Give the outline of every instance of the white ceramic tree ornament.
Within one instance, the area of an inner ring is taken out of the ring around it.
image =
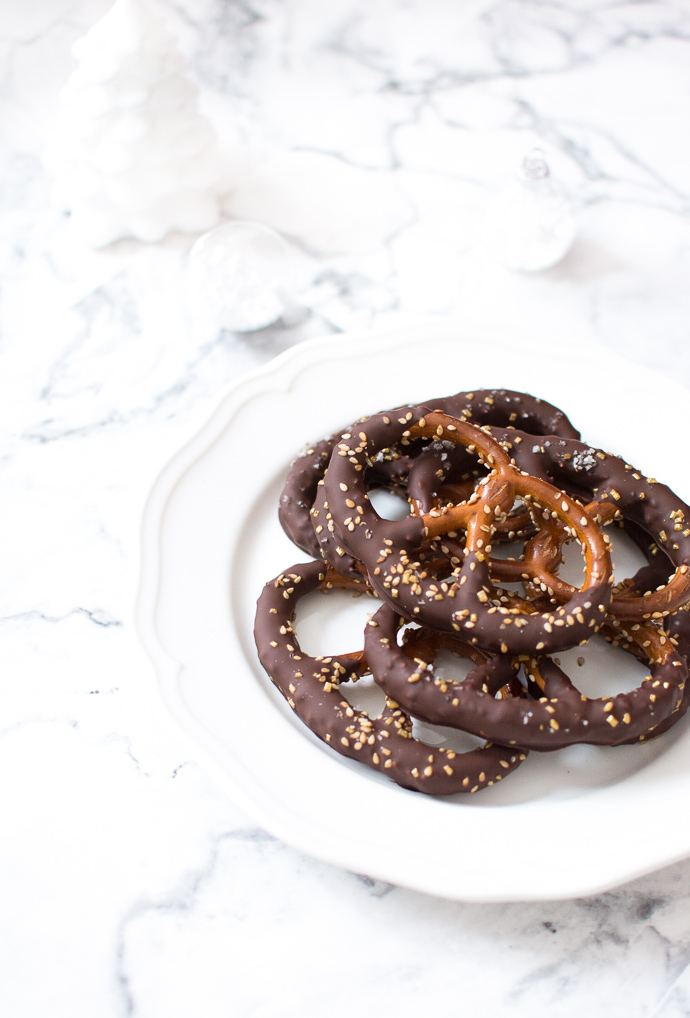
[[[141,0],[118,0],[111,9],[72,49],[79,66],[63,88],[55,137],[46,160],[55,173],[54,200],[71,215],[74,228],[88,244],[99,247],[125,236],[155,242],[171,231],[204,232],[216,224],[219,217],[218,196],[221,165],[215,135],[210,123],[198,112],[196,88],[186,75],[187,63],[159,16]]]
[[[489,212],[486,230],[486,241],[491,254],[508,268],[525,271],[539,271],[553,266],[563,258],[571,246],[575,235],[575,222],[570,201],[560,185],[552,178],[542,150],[534,149],[525,158],[518,172],[516,182],[496,198]]]

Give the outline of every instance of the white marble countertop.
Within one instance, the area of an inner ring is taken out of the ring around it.
[[[108,0],[6,0],[0,6],[2,152],[0,358],[2,575],[0,713],[0,1010],[10,1018],[192,1018],[373,1014],[679,1018],[690,1014],[690,860],[593,898],[549,904],[466,904],[435,899],[316,862],[267,835],[236,808],[189,757],[153,696],[150,669],[131,628],[140,514],[148,489],[162,465],[206,415],[224,384],[304,338],[436,314],[472,316],[495,326],[532,323],[536,333],[578,333],[690,386],[690,10],[684,0],[657,2],[473,0],[163,0],[157,5],[188,55],[205,111],[221,137],[229,171],[225,216],[260,220],[285,234],[297,252],[301,292],[283,321],[255,335],[199,335],[185,322],[180,296],[191,237],[176,235],[154,245],[124,241],[96,253],[79,247],[48,198],[51,179],[42,158],[61,87],[74,66],[69,48],[108,7]],[[482,254],[482,215],[518,160],[538,144],[577,204],[577,243],[559,267],[534,275],[510,273]]]

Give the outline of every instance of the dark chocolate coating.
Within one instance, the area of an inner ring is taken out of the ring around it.
[[[462,446],[455,445],[449,442],[431,442],[412,460],[407,485],[408,497],[417,501],[428,512],[440,496],[441,490],[450,478],[456,484],[475,479],[480,474],[487,472],[476,469],[480,466],[476,456],[472,455]]]
[[[405,788],[428,793],[448,795],[458,792],[475,792],[504,778],[525,759],[524,751],[490,745],[463,754],[430,746],[411,736],[411,719],[395,702],[388,699],[385,711],[376,719],[351,706],[338,690],[339,683],[357,677],[361,672],[349,656],[314,658],[302,652],[292,626],[295,608],[299,598],[327,583],[325,566],[317,561],[293,566],[266,585],[258,602],[254,633],[260,661],[297,716],[320,738],[338,752],[383,773]]]
[[[425,400],[425,404],[434,409],[438,409],[452,417],[465,418],[480,426],[489,425],[508,428],[513,427],[530,434],[544,436],[552,435],[579,440],[580,433],[561,410],[546,401],[528,394],[510,390],[492,389],[461,393],[435,400]]]
[[[492,433],[499,441],[511,443],[510,453],[520,469],[559,485],[585,502],[609,503],[637,536],[638,545],[642,541],[640,531],[648,535],[675,568],[674,576],[665,586],[664,592],[656,592],[656,584],[652,589],[653,593],[645,597],[613,597],[608,611],[617,618],[641,619],[658,618],[690,599],[690,508],[671,489],[652,478],[647,478],[623,459],[577,441],[548,437],[537,444],[524,437],[492,429]],[[658,574],[655,568],[648,573],[648,579],[653,581]]]
[[[373,720],[351,707],[338,691],[338,683],[363,673],[363,666],[350,655],[314,659],[302,653],[291,625],[297,598],[320,586],[336,585],[321,561],[295,566],[266,586],[257,610],[255,633],[260,660],[295,712],[323,740],[339,752],[386,773],[401,786],[435,794],[472,791],[494,782],[519,765],[527,745],[545,752],[578,741],[606,745],[645,741],[669,729],[689,708],[690,611],[672,609],[680,597],[690,598],[690,509],[666,487],[644,477],[626,462],[579,442],[579,433],[557,407],[521,393],[493,389],[428,400],[423,407],[398,409],[374,416],[394,421],[412,411],[438,410],[484,428],[514,459],[519,470],[554,484],[584,503],[608,503],[618,510],[618,520],[648,557],[648,564],[616,588],[612,603],[620,618],[652,619],[666,628],[670,653],[650,664],[651,675],[633,692],[593,701],[581,696],[566,674],[546,654],[586,640],[604,620],[602,608],[610,593],[608,584],[575,594],[566,608],[548,608],[548,615],[521,614],[492,603],[489,548],[483,557],[471,552],[465,558],[458,541],[448,536],[426,538],[423,520],[412,515],[399,523],[379,520],[368,502],[366,493],[378,487],[406,490],[420,512],[429,513],[439,502],[462,501],[442,488],[487,476],[492,470],[464,447],[446,439],[410,439],[408,419],[398,431],[388,426],[380,444],[369,434],[372,418],[318,443],[292,465],[281,496],[280,522],[294,543],[316,558],[322,557],[351,581],[358,577],[363,586],[364,560],[372,583],[388,602],[367,627],[365,641],[370,663],[388,698],[382,716]],[[397,646],[398,613],[496,650],[509,645],[510,651],[478,664],[460,684],[436,678],[432,660],[426,668]],[[513,747],[500,749],[497,745],[453,755],[413,739],[410,715],[452,726]],[[511,655],[515,652],[537,658],[525,669],[534,699],[496,699],[494,693],[514,676],[519,665]],[[640,646],[633,643],[624,623],[607,617],[601,634],[646,661]],[[424,562],[440,552],[452,559],[438,579]],[[342,465],[361,468],[354,470],[354,486],[335,487]],[[488,540],[495,544],[511,521],[499,521]],[[544,696],[528,669],[538,667]],[[668,594],[656,590],[675,572]],[[413,591],[403,575],[417,569]],[[552,632],[547,640],[542,625],[549,618]]]
[[[680,654],[685,657],[688,662],[690,662],[690,605],[686,605],[675,612],[666,619],[666,630],[671,638],[675,641]]]
[[[323,556],[341,573],[355,572],[355,564],[351,556],[338,556],[327,534],[315,538],[309,511],[317,498],[317,484],[323,477],[335,444],[341,438],[339,433],[316,443],[294,461],[289,470],[279,503],[279,520],[288,537],[300,548],[315,558]],[[478,390],[430,401],[429,405],[453,416],[472,419],[482,424],[492,424],[503,427],[515,426],[533,435],[554,435],[577,439],[581,436],[561,410],[547,402],[527,394],[506,390]],[[368,471],[368,481],[371,488],[400,480],[409,470],[412,461],[406,455],[399,460],[374,464]]]
[[[295,460],[289,470],[279,503],[279,520],[287,536],[301,549],[316,558],[323,558],[342,574],[357,573],[357,565],[352,556],[336,554],[334,542],[328,540],[328,531],[321,528],[319,522],[312,519],[312,510],[319,497],[319,489],[335,444],[339,440],[341,433],[320,441]],[[379,488],[398,487],[409,472],[410,462],[408,457],[395,452],[371,465],[367,473],[368,489],[373,490]]]
[[[324,474],[333,449],[334,442],[338,439],[339,434],[319,441],[293,462],[288,473],[279,501],[279,520],[287,536],[303,551],[315,558],[320,558],[319,542],[314,532],[310,517],[310,511],[315,499],[317,484]]]
[[[669,637],[687,667],[690,661],[690,614],[685,607],[669,614],[663,619],[664,627],[648,622],[634,625],[609,618],[601,630],[601,635],[609,642],[636,656],[643,664],[647,664],[653,654],[663,654],[665,639]],[[619,524],[633,540],[648,559],[648,564],[640,568],[632,577],[621,582],[615,589],[622,588],[627,597],[637,597],[666,583],[672,567],[669,559],[642,528],[628,520],[620,520]],[[682,696],[665,719],[641,735],[621,740],[620,745],[649,741],[670,729],[687,711],[690,706],[690,682],[686,680],[679,686]],[[528,670],[528,689],[538,698],[542,695],[539,686],[531,678]],[[643,649],[646,642],[648,649]]]
[[[626,590],[631,595],[640,595],[649,589],[654,589],[667,581],[670,565],[669,560],[641,529],[629,523],[625,523],[625,529],[648,558],[649,564],[637,571],[634,577],[625,581]],[[690,611],[687,605],[666,616],[663,621],[665,631],[685,663],[690,668]],[[666,719],[636,740],[627,740],[645,742],[664,733],[683,717],[690,707],[690,682],[686,680],[680,704],[668,715]],[[630,646],[630,650],[641,658],[640,648]],[[623,635],[627,640],[628,634],[624,631]]]
[[[637,546],[647,559],[647,564],[639,568],[633,576],[622,581],[613,589],[617,592],[620,585],[620,592],[632,596],[639,596],[657,589],[657,587],[666,585],[674,569],[672,562],[645,530],[630,520],[622,519],[616,522],[620,528]]]
[[[592,699],[582,696],[563,671],[548,657],[539,658],[540,671],[545,683],[544,694],[538,700],[496,699],[495,694],[517,670],[518,662],[509,655],[497,655],[486,664],[477,666],[460,683],[438,680],[432,667],[423,670],[407,656],[397,642],[399,617],[386,603],[376,613],[365,633],[365,653],[374,678],[384,690],[407,710],[429,722],[458,728],[501,743],[541,751],[552,750],[577,743],[612,745],[638,739],[680,707],[687,677],[687,664],[676,651],[671,651],[664,662],[650,664],[651,676],[636,689],[613,697]]]
[[[310,511],[311,524],[319,549],[318,555],[343,576],[362,576],[363,568],[357,559],[345,551],[335,533],[335,528],[325,495],[324,480],[320,479],[317,483],[312,507]],[[365,470],[364,482],[367,492],[383,488],[402,493],[403,479],[406,480],[411,461],[409,457],[396,453],[392,455],[386,450],[387,459],[378,460]]]
[[[395,522],[380,519],[369,502],[364,481],[365,467],[380,449],[411,441],[407,436],[438,417],[426,407],[406,407],[384,414],[377,414],[344,435],[331,458],[324,482],[325,496],[339,545],[365,566],[369,581],[377,592],[404,617],[436,629],[457,632],[479,646],[493,651],[526,654],[562,650],[587,640],[603,621],[610,598],[610,562],[605,547],[600,547],[590,581],[573,595],[566,606],[531,616],[492,604],[489,565],[492,513],[486,505],[486,540],[478,539],[474,547],[466,546],[464,559],[457,564],[452,579],[439,581],[420,566],[417,551],[429,533],[422,518],[414,515]],[[517,491],[529,481],[510,465],[505,451],[484,432],[466,422],[461,430],[472,433],[477,446],[491,449],[488,465],[501,464],[501,473],[485,482],[484,491],[495,490],[496,512],[501,501],[512,507],[511,484]],[[583,517],[580,509],[562,493],[552,489],[556,512],[561,513],[561,503],[578,522]],[[445,417],[447,431],[436,436],[450,438],[459,432],[460,421]],[[601,542],[597,529],[586,520],[582,540]]]

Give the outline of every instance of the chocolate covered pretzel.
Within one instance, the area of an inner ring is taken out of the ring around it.
[[[328,531],[319,530],[314,534],[309,513],[317,497],[317,485],[324,475],[335,445],[341,436],[340,432],[309,447],[290,467],[279,501],[279,520],[286,533],[297,546],[316,558],[324,556],[340,573],[356,571],[354,560],[349,556],[335,554],[329,546]],[[453,396],[430,401],[430,405],[451,415],[483,424],[517,428],[532,435],[555,435],[579,440],[580,434],[561,410],[549,403],[524,393],[501,389],[457,393]],[[377,460],[368,466],[368,488],[387,487],[390,483],[396,488],[409,472],[412,461],[397,448],[380,451]],[[352,432],[356,425],[342,430]]]
[[[687,677],[687,665],[668,638],[659,635],[652,641],[652,628],[639,636],[639,647],[646,639],[654,645],[646,648],[651,674],[634,690],[611,697],[589,698],[581,694],[562,669],[549,656],[541,655],[527,664],[529,678],[541,689],[537,700],[496,699],[496,691],[516,675],[521,663],[518,657],[507,654],[497,655],[478,665],[459,683],[437,676],[431,663],[411,662],[396,638],[402,619],[385,603],[375,614],[365,632],[364,651],[375,679],[403,708],[431,723],[454,727],[503,744],[543,751],[580,743],[610,746],[640,738],[680,708]]]
[[[538,442],[526,434],[491,427],[490,434],[507,449],[518,467],[527,473],[558,484],[584,503],[582,511],[599,524],[622,521],[657,544],[663,559],[671,564],[668,575],[658,584],[650,579],[640,595],[627,596],[624,589],[614,592],[608,611],[613,618],[642,620],[658,618],[686,603],[690,594],[690,508],[666,486],[646,477],[623,459],[577,441],[548,437]],[[491,558],[491,576],[498,582],[523,582],[559,601],[567,601],[576,589],[557,576],[555,571],[561,561],[563,544],[572,538],[556,520],[542,515],[539,531],[527,544],[519,561]],[[439,495],[465,479],[466,462],[453,451],[447,452],[437,446],[428,446],[411,467],[408,489],[418,512],[428,512],[430,506],[438,503]],[[446,537],[449,554],[459,554],[458,545]],[[507,537],[520,536],[517,520]]]
[[[524,758],[523,747],[550,750],[580,741],[607,746],[645,740],[667,730],[689,707],[687,664],[690,653],[689,509],[672,492],[615,457],[579,442],[579,433],[558,408],[525,394],[485,389],[376,414],[311,447],[291,468],[281,497],[280,520],[289,537],[320,561],[293,567],[266,586],[259,603],[255,633],[262,663],[297,715],[322,739],[340,752],[385,772],[404,787],[437,794],[477,790],[502,778]],[[291,623],[296,599],[319,586],[373,590],[387,601],[366,628],[365,641],[371,661],[358,654],[316,659],[302,653]],[[585,698],[553,659],[552,652],[582,643],[596,632],[648,664],[650,674],[636,690],[615,697]],[[469,731],[494,743],[469,754],[451,754],[412,738],[412,717]],[[647,555],[647,565],[613,588],[606,525],[622,525]],[[351,706],[338,688],[340,681],[355,680],[369,665],[386,694],[385,710],[374,720]],[[466,679],[454,684],[435,669],[433,656],[440,645],[470,657],[474,665]],[[382,487],[406,496],[411,514],[399,521],[384,520],[374,511],[368,493]],[[565,542],[575,539],[583,547],[585,579],[581,590],[566,584],[558,574]],[[520,560],[501,560],[491,547],[516,538],[527,541]],[[522,581],[529,601],[494,586],[510,580]],[[397,644],[402,618],[424,624]],[[527,690],[516,680],[522,668]]]
[[[505,449],[484,429],[423,407],[407,407],[385,414],[377,414],[340,439],[324,478],[327,516],[343,549],[363,564],[372,587],[403,616],[441,630],[462,632],[469,641],[492,651],[522,653],[562,650],[587,639],[604,620],[611,593],[611,564],[606,537],[568,494],[537,478],[527,476],[515,467]],[[582,588],[573,594],[566,605],[530,616],[492,603],[489,570],[492,536],[498,519],[506,518],[517,498],[558,520],[584,548],[585,574]],[[489,471],[466,502],[397,521],[382,520],[370,503],[363,479],[366,464],[382,449],[398,443],[404,447],[423,437],[459,443],[483,462]],[[426,539],[450,532],[451,537],[461,528],[467,533],[462,557],[446,580],[432,576],[416,554]]]
[[[435,794],[472,793],[503,779],[525,759],[525,752],[489,744],[463,754],[428,745],[412,736],[412,718],[389,696],[383,711],[376,719],[351,706],[339,688],[341,682],[357,679],[367,669],[361,654],[318,657],[307,655],[300,646],[293,625],[295,609],[301,597],[315,590],[354,585],[328,569],[320,562],[309,562],[293,566],[266,585],[258,601],[254,633],[261,663],[294,712],[316,735],[340,754],[355,759],[384,774],[403,787]]]

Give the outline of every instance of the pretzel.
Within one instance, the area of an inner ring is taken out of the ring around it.
[[[546,751],[577,742],[616,745],[655,738],[674,724],[690,706],[687,663],[690,658],[690,509],[668,490],[621,460],[579,442],[579,434],[559,409],[524,394],[497,390],[467,393],[364,418],[347,431],[316,444],[293,464],[281,496],[280,519],[285,531],[305,552],[328,560],[294,567],[267,585],[258,605],[255,633],[262,663],[297,715],[322,739],[340,752],[386,773],[403,787],[438,794],[477,790],[500,780],[524,759],[528,747]],[[365,629],[365,651],[328,658],[311,658],[300,650],[290,619],[298,598],[317,587],[376,591],[387,601]],[[648,664],[651,674],[631,693],[594,699],[584,697],[548,654],[585,641],[595,632]],[[466,755],[427,746],[412,736],[412,717],[466,730],[492,741]],[[646,554],[647,565],[613,588],[607,536],[602,526],[619,523]],[[338,685],[372,671],[387,696],[382,714],[375,720],[343,699]],[[397,523],[379,518],[366,495],[379,486],[406,494],[413,513]],[[583,546],[586,582],[579,591],[557,575],[565,542],[575,539]],[[433,665],[439,646],[471,658],[474,667],[460,684],[442,678]],[[519,537],[528,541],[519,563],[492,555],[492,545]],[[508,580],[522,581],[530,601],[492,586]],[[403,617],[424,625],[405,632],[402,648],[396,639]],[[527,691],[516,677],[523,668]]]
[[[680,708],[687,677],[687,666],[669,639],[659,637],[649,653],[651,675],[633,692],[593,700],[583,696],[551,658],[544,656],[528,663],[528,676],[541,689],[539,700],[495,699],[496,691],[518,673],[520,657],[506,654],[498,655],[478,665],[460,682],[438,679],[431,663],[411,662],[396,640],[401,618],[388,604],[384,604],[370,621],[365,633],[364,652],[376,682],[406,710],[432,723],[455,727],[507,745],[544,751],[560,748],[580,742],[601,745],[614,745],[640,738]]]
[[[344,550],[363,563],[372,587],[402,615],[440,630],[465,632],[471,643],[496,652],[512,653],[552,652],[584,642],[602,624],[610,598],[611,564],[606,539],[573,498],[540,479],[523,474],[511,464],[508,454],[484,429],[423,407],[407,407],[369,418],[355,433],[345,433],[332,456],[324,481],[328,517]],[[585,576],[583,586],[564,607],[529,616],[490,602],[489,558],[495,521],[509,512],[517,496],[526,504],[536,504],[563,523],[584,548]],[[422,437],[450,440],[477,454],[490,470],[467,502],[394,522],[382,520],[369,503],[363,478],[366,465],[382,449],[397,443],[405,446]],[[464,559],[455,566],[449,579],[437,581],[413,556],[425,539],[449,532],[451,537],[460,527],[467,531]]]
[[[563,438],[580,440],[580,433],[561,410],[546,401],[528,394],[511,390],[493,389],[459,393],[455,395],[426,401],[428,405],[450,416],[470,421],[480,426],[489,425],[508,428],[517,428],[532,435],[545,436],[555,435]]]
[[[642,620],[659,618],[685,603],[690,595],[690,508],[665,486],[644,477],[624,460],[578,442],[548,438],[536,444],[531,436],[490,427],[491,435],[509,448],[518,466],[535,476],[557,481],[586,504],[584,510],[597,524],[605,524],[616,520],[637,526],[642,534],[658,535],[676,570],[670,581],[667,574],[658,582],[652,582],[652,573],[639,595],[627,595],[624,586],[614,592],[608,612],[613,618]],[[562,602],[571,598],[576,589],[554,573],[562,559],[562,547],[570,538],[555,520],[543,520],[519,561],[491,558],[491,577],[498,582],[522,582]],[[431,445],[413,462],[408,485],[417,512],[426,510],[459,481],[464,483],[466,462]],[[520,536],[521,517],[514,517],[509,538]],[[460,546],[446,538],[446,553],[458,556]]]
[[[505,427],[511,430],[519,429],[520,434],[534,436],[556,435],[563,438],[580,439],[580,433],[561,410],[549,403],[524,393],[504,390],[482,390],[475,393],[462,393],[444,399],[427,401],[427,405],[451,416],[466,420],[479,426]],[[460,501],[471,495],[472,459],[461,446],[448,447],[451,443],[433,443],[411,462],[407,494],[412,502],[418,501],[417,512],[427,495],[432,503],[436,493],[440,500],[446,495]],[[528,511],[516,509],[506,519],[497,524],[494,540],[504,537],[511,540],[530,527],[531,521]],[[439,471],[439,461],[432,465],[426,458],[432,450],[438,451],[442,476],[450,468],[457,475],[466,469],[465,484],[439,485],[440,476],[431,476]],[[434,506],[430,503],[421,512],[429,510]]]
[[[678,652],[687,667],[690,662],[690,612],[687,605],[654,623],[623,622],[609,617],[599,632],[608,642],[634,655],[643,663],[652,660],[661,660],[669,651],[667,640]],[[634,576],[617,584],[615,590],[624,589],[630,597],[640,597],[648,587],[662,586],[668,578],[670,563],[667,557],[640,527],[628,521],[625,525],[625,529],[648,559],[647,565],[638,569]],[[648,741],[661,735],[675,724],[687,711],[690,706],[690,682],[686,680],[678,685],[682,695],[666,718],[642,734],[621,740],[620,744]],[[544,692],[544,681],[540,666],[540,658],[525,666],[529,689],[539,698]],[[660,622],[665,622],[666,630],[661,629]]]
[[[668,558],[648,536],[637,526],[628,522],[625,528],[648,558],[648,564],[637,571],[634,576],[617,585],[626,589],[630,596],[640,596],[645,590],[662,585],[668,577]],[[659,634],[668,638],[690,669],[690,605],[685,605],[666,616],[656,624]],[[615,620],[601,628],[606,638],[628,650],[642,661],[647,650],[642,639],[636,639],[634,634],[651,627],[651,623],[627,623]],[[690,708],[690,683],[686,680],[681,702],[663,721],[637,740],[628,740],[645,742],[662,734],[674,725]]]
[[[512,452],[518,466],[576,492],[586,502],[583,512],[595,522],[606,523],[614,519],[629,522],[648,534],[675,567],[673,576],[656,589],[637,595],[614,592],[607,613],[615,619],[641,621],[660,618],[678,608],[690,599],[690,508],[669,489],[652,478],[646,478],[622,459],[573,440],[547,439],[537,445],[527,442],[513,445]],[[503,582],[522,579],[547,592],[555,600],[564,601],[571,597],[574,588],[551,572],[560,562],[562,545],[570,538],[552,519],[527,545],[523,562],[515,563],[493,559],[491,566],[492,577]],[[507,432],[499,436],[506,440]]]
[[[302,550],[316,558],[322,557],[319,539],[312,525],[310,511],[317,495],[317,488],[325,472],[335,443],[340,437],[340,433],[322,440],[311,447],[291,464],[279,502],[279,520],[287,536]],[[410,463],[408,458],[392,454],[388,457],[382,457],[371,469],[369,480],[371,489],[382,487],[396,486],[409,470]],[[346,563],[339,563],[341,572],[355,571],[355,561],[348,557]]]
[[[301,597],[317,588],[354,587],[365,589],[365,583],[345,580],[318,561],[293,566],[266,585],[258,601],[254,633],[260,661],[297,716],[321,739],[342,755],[355,759],[388,776],[405,788],[435,794],[474,792],[504,778],[525,759],[525,752],[489,744],[465,753],[430,746],[412,736],[412,718],[387,696],[384,711],[376,719],[352,707],[338,689],[342,681],[355,680],[366,672],[367,665],[361,654],[323,657],[312,657],[302,651],[292,625],[296,605]]]
[[[415,515],[423,515],[449,502],[459,502],[470,498],[481,474],[476,459],[463,447],[446,441],[429,443],[411,462],[407,483],[406,493]],[[535,530],[529,511],[525,507],[517,506],[503,519],[497,520],[493,539],[494,543],[503,539],[509,540],[533,534]]]
[[[301,549],[316,558],[322,555],[340,572],[353,572],[357,568],[350,557],[334,555],[328,547],[328,534],[319,539],[314,535],[309,512],[317,497],[317,484],[323,477],[334,447],[340,437],[338,433],[309,447],[290,467],[279,502],[279,520],[288,537]],[[519,426],[523,431],[538,435],[555,435],[577,439],[581,436],[561,410],[547,402],[523,393],[506,390],[478,390],[474,392],[463,392],[431,402],[434,406],[453,416],[505,427]],[[391,449],[389,454],[370,466],[368,480],[370,488],[385,487],[391,482],[395,486],[409,471],[411,459]]]
[[[616,596],[638,597],[659,587],[665,585],[674,570],[671,561],[665,553],[642,527],[630,520],[621,519],[614,522],[633,542],[647,559],[646,564],[638,569],[633,576],[616,582],[613,591]]]

